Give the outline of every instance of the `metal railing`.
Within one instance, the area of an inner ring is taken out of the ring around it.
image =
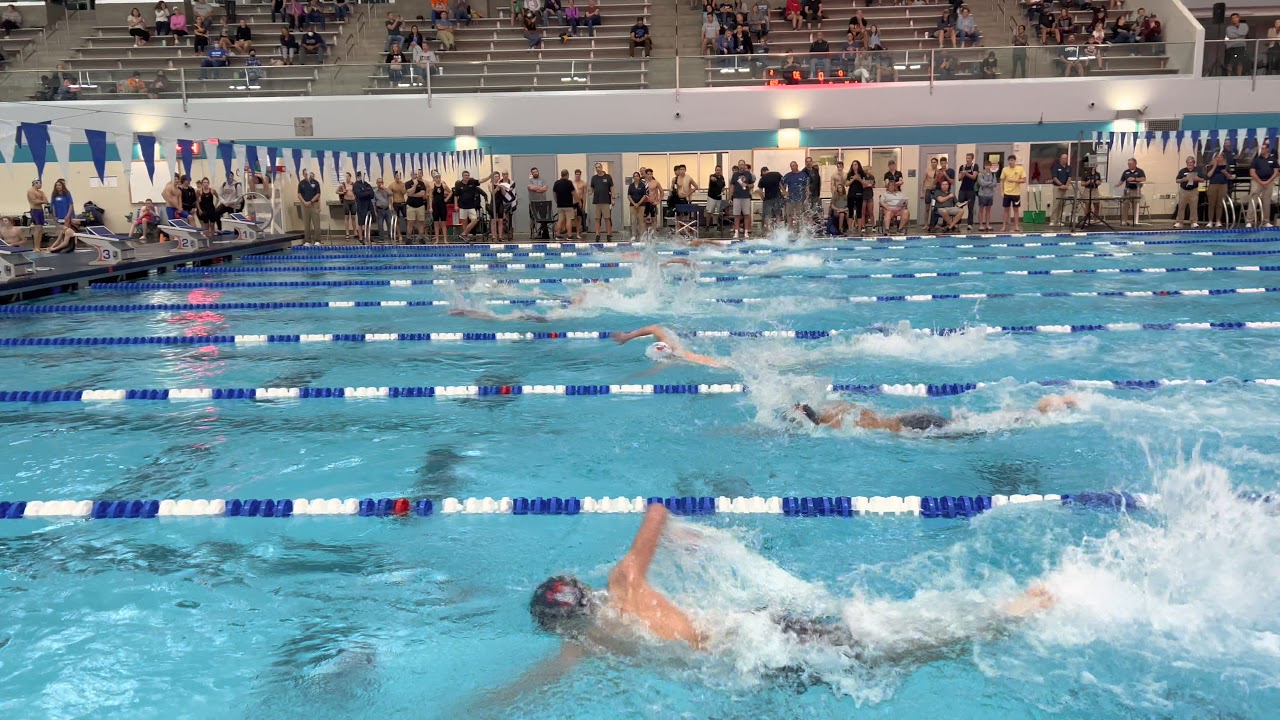
[[[1199,72],[1206,77],[1231,77],[1252,78],[1255,88],[1257,76],[1280,76],[1280,40],[1266,39],[1248,39],[1239,41],[1215,40],[1205,42],[1203,65]]]

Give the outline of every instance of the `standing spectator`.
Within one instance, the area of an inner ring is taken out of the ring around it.
[[[456,200],[458,221],[463,225],[460,233],[463,238],[469,240],[479,221],[479,211],[482,205],[488,198],[479,181],[471,177],[470,172],[464,170],[459,181],[454,186],[453,195]],[[433,180],[437,177],[433,174]]]
[[[399,220],[397,224],[397,242],[403,242],[403,237],[405,233],[404,227],[407,219],[407,206],[406,199],[407,187],[399,171],[393,171],[393,181],[387,184],[388,189],[391,193],[391,203],[392,211]]]
[[[718,229],[722,227],[722,218],[724,207],[724,202],[723,194],[726,187],[726,182],[722,172],[722,167],[717,164],[709,177],[707,189],[708,198],[704,217],[708,228],[712,226],[713,219]]]
[[[135,38],[135,47],[141,47],[147,44],[151,36],[147,28],[145,21],[137,7],[134,7],[127,18],[128,34]]]
[[[14,4],[9,4],[4,12],[0,17],[0,29],[3,29],[5,38],[9,38],[13,30],[20,29],[23,25],[23,17]]]
[[[645,205],[645,214],[650,231],[656,230],[659,224],[659,210],[663,189],[660,183],[655,177],[652,168],[646,168],[644,178],[647,195],[644,201]]]
[[[1267,37],[1274,42],[1269,43],[1267,50],[1267,72],[1271,75],[1275,75],[1280,74],[1280,42],[1276,42],[1280,39],[1280,18],[1277,18],[1272,27],[1267,30]]]
[[[307,177],[300,181],[298,186],[297,197],[300,204],[303,223],[304,243],[319,242],[320,224],[320,207],[321,187],[315,176],[314,172],[308,172]]]
[[[337,189],[337,194],[342,204],[344,219],[344,239],[351,239],[356,234],[356,204],[353,190],[354,182],[352,175],[348,171]]]
[[[645,57],[650,57],[652,50],[652,40],[649,29],[646,25],[643,17],[636,17],[636,24],[631,27],[630,32],[630,42],[629,55],[634,58],[634,51],[638,46],[644,49]]]
[[[1013,233],[1021,232],[1022,222],[1021,212],[1022,192],[1022,187],[1027,181],[1025,169],[1017,164],[1017,158],[1011,154],[1007,159],[1007,164],[1001,172],[1000,177],[1002,188],[1002,205],[1004,209],[1001,232],[1006,232],[1012,219]]]
[[[430,212],[433,224],[434,236],[434,243],[443,244],[447,239],[447,228],[448,208],[450,200],[455,200],[452,189],[443,181],[438,170],[432,170],[428,189]]]
[[[218,217],[216,195],[212,189],[209,178],[202,178],[199,183],[199,187],[197,191],[197,216],[207,237],[212,237],[216,234]]]
[[[393,225],[394,227],[392,208],[392,194],[386,186],[383,178],[379,177],[376,181],[373,203],[374,219],[379,230],[380,240],[384,244],[393,240]]]
[[[408,234],[411,242],[415,240],[421,242],[428,235],[427,218],[429,195],[427,187],[420,170],[414,170],[410,180],[405,189],[405,214]]]
[[[1223,154],[1219,152],[1214,154],[1206,170],[1207,179],[1206,196],[1208,207],[1208,227],[1221,228],[1225,219],[1225,210],[1224,203],[1233,178],[1233,168],[1229,166]]]
[[[161,0],[154,5],[155,29],[156,36],[165,36],[170,34],[170,19],[171,13],[165,1]]]
[[[785,217],[791,227],[798,231],[802,220],[807,210],[807,199],[809,179],[808,171],[800,170],[798,162],[792,161],[790,165],[790,171],[783,176],[783,184],[785,203]]]
[[[850,213],[857,221],[857,234],[864,234],[869,214],[865,210],[868,186],[873,184],[872,175],[865,170],[859,160],[851,160],[849,171],[846,176],[849,208]],[[874,226],[874,217],[871,222]]]
[[[975,162],[974,153],[967,153],[964,164],[958,168],[958,188],[957,197],[958,203],[966,205],[966,230],[970,232],[973,230],[973,221],[977,205],[976,198],[977,181],[979,174],[979,167]]]
[[[1058,226],[1063,224],[1062,218],[1070,188],[1072,176],[1068,153],[1063,152],[1051,166],[1051,182],[1053,189],[1053,205],[1051,209],[1050,226]]]
[[[637,171],[633,174],[631,182],[628,186],[627,190],[628,206],[630,211],[631,233],[630,241],[635,242],[645,224],[645,208],[644,201],[648,194],[647,188],[644,183],[641,173]]]
[[[62,224],[69,219],[74,219],[74,201],[67,187],[64,179],[59,178],[55,182],[49,200],[49,208],[55,222]]]
[[[611,175],[605,172],[603,164],[598,162],[594,166],[595,172],[590,181],[590,187],[592,194],[593,211],[595,222],[595,241],[600,241],[602,223],[607,241],[612,241],[612,206],[614,202],[614,181]]]
[[[576,189],[569,177],[568,169],[560,171],[560,178],[552,185],[552,191],[555,201],[557,212],[556,235],[557,239],[565,239],[570,236],[575,218],[576,212],[575,199]]]
[[[1185,167],[1178,171],[1175,180],[1179,187],[1179,191],[1174,213],[1174,228],[1182,228],[1183,209],[1185,208],[1187,219],[1191,224],[1191,228],[1198,228],[1198,213],[1199,187],[1201,179],[1194,157],[1187,157]]]
[[[1230,15],[1230,24],[1226,27],[1225,34],[1226,39],[1225,46],[1228,73],[1238,76],[1245,74],[1246,67],[1252,72],[1253,59],[1248,52],[1246,39],[1248,38],[1250,28],[1237,12]]]
[[[920,188],[922,207],[921,213],[922,217],[921,222],[926,224],[931,218],[931,214],[928,210],[935,190],[937,185],[938,167],[938,157],[931,157],[929,163],[929,169],[922,173]]]
[[[732,205],[731,211],[734,219],[734,233],[733,238],[738,239],[740,227],[743,239],[749,239],[752,220],[751,200],[753,188],[755,184],[755,176],[748,170],[746,160],[739,160],[730,180]]]
[[[398,44],[403,44],[402,30],[403,26],[403,17],[393,12],[388,12],[384,25],[387,32],[387,36],[383,52],[389,52],[392,46]]]
[[[762,231],[767,235],[771,234],[783,218],[783,203],[782,190],[783,176],[779,173],[762,166],[758,185],[762,198]]]
[[[822,194],[822,179],[820,169],[812,157],[806,157],[804,170],[808,174],[809,180],[806,198],[809,206],[809,210],[815,217],[819,216],[821,212]]]
[[[547,200],[548,185],[540,176],[540,170],[535,167],[530,170],[529,180],[526,188],[528,193],[530,217],[531,221],[530,236],[532,240],[535,229],[540,231],[541,239],[551,239],[546,234],[547,226],[546,224],[554,219],[551,202]]]
[[[978,214],[979,230],[989,232],[993,230],[990,218],[998,181],[998,163],[992,162],[978,174],[977,189],[977,202],[979,210]]]
[[[1124,186],[1121,205],[1121,225],[1134,225],[1140,208],[1142,196],[1142,186],[1146,181],[1145,171],[1138,167],[1136,159],[1130,157],[1127,162],[1127,168],[1121,173],[1120,180],[1116,183],[1116,187]]]
[[[1261,211],[1258,221],[1258,227],[1271,227],[1272,202],[1277,174],[1277,163],[1268,144],[1264,142],[1255,157],[1250,169],[1251,186],[1250,205],[1252,210],[1255,199],[1259,202]],[[1247,222],[1245,227],[1250,227],[1253,223]]]
[[[371,245],[371,233],[374,216],[374,204],[376,193],[372,185],[368,183],[362,172],[356,171],[355,180],[350,189],[355,199],[356,223],[356,234],[359,244]]]
[[[305,65],[307,55],[315,55],[319,64],[324,64],[327,50],[327,44],[322,36],[316,32],[314,28],[308,28],[299,42],[302,53],[302,61]]]
[[[961,44],[967,43],[971,47],[975,46],[980,41],[981,37],[976,25],[976,20],[974,19],[970,10],[966,5],[960,8],[960,14],[955,26],[956,36]]]
[[[586,211],[587,183],[583,179],[581,169],[575,169],[573,181],[575,192],[574,198],[575,202],[574,235],[575,239],[580,239],[585,229],[588,218]]]
[[[493,194],[492,201],[494,212],[492,235],[494,240],[501,240],[507,238],[510,228],[509,222],[512,215],[516,199],[509,182],[504,181],[497,172],[493,176],[499,180],[494,183],[492,190]]]

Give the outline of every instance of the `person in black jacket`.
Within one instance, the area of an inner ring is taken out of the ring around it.
[[[464,223],[461,233],[464,237],[469,236],[475,229],[479,221],[479,212],[482,202],[489,199],[479,181],[471,177],[470,171],[463,171],[460,179],[455,185],[453,192],[457,205],[459,220]]]
[[[373,211],[374,189],[367,181],[361,172],[357,172],[352,191],[356,199],[357,231],[357,238],[363,244],[371,244],[371,219]]]

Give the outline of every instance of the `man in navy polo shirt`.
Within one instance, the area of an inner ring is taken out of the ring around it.
[[[1051,167],[1051,180],[1053,188],[1053,205],[1050,226],[1062,225],[1062,218],[1067,202],[1072,176],[1068,154],[1063,152]]]
[[[1138,167],[1136,159],[1130,157],[1127,162],[1127,168],[1121,173],[1120,180],[1116,183],[1117,187],[1123,186],[1123,192],[1121,204],[1122,225],[1135,224],[1140,207],[1142,187],[1147,178],[1144,171]]]
[[[1259,227],[1271,227],[1272,200],[1277,176],[1277,162],[1268,144],[1263,144],[1256,155],[1250,168],[1251,188],[1250,202],[1251,210],[1255,202],[1255,197],[1261,204],[1261,214],[1258,219]],[[1250,221],[1245,227],[1253,226]]]

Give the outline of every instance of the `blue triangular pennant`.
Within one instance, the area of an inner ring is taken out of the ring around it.
[[[234,158],[234,144],[229,141],[223,141],[218,143],[218,154],[223,163],[225,177],[230,177],[234,174],[232,169]]]
[[[320,174],[322,182],[325,178],[325,151],[321,150],[316,150],[315,155],[317,159]]]
[[[246,161],[249,168],[256,172],[260,171],[260,164],[258,152],[258,147],[253,145],[245,145]]]
[[[303,154],[302,148],[292,148],[291,153],[295,168],[295,175],[301,180],[303,176],[301,170],[301,165]]]
[[[280,153],[280,149],[277,147],[269,147],[267,148],[269,163],[268,175],[274,175],[276,171],[277,163]]]
[[[151,135],[138,135],[137,139],[140,150],[141,157],[150,179],[154,182],[155,162],[156,137]]]
[[[365,176],[367,181],[372,182],[371,163],[372,158],[370,153],[367,152],[361,153],[362,157]]]
[[[179,156],[186,176],[190,177],[192,173],[193,151],[193,144],[191,140],[179,139],[177,142],[179,152]]]
[[[385,154],[384,152],[377,153],[378,163],[380,171],[380,176],[384,177],[384,179],[386,175]]]
[[[44,124],[36,123],[37,124],[21,123],[21,131],[24,142],[27,145],[37,169],[37,177],[42,178],[44,168],[47,162],[47,154],[49,143],[49,126]]]
[[[85,130],[86,141],[90,149],[92,160],[97,176],[100,181],[104,181],[107,160],[106,153],[107,142],[106,131],[96,130]]]

